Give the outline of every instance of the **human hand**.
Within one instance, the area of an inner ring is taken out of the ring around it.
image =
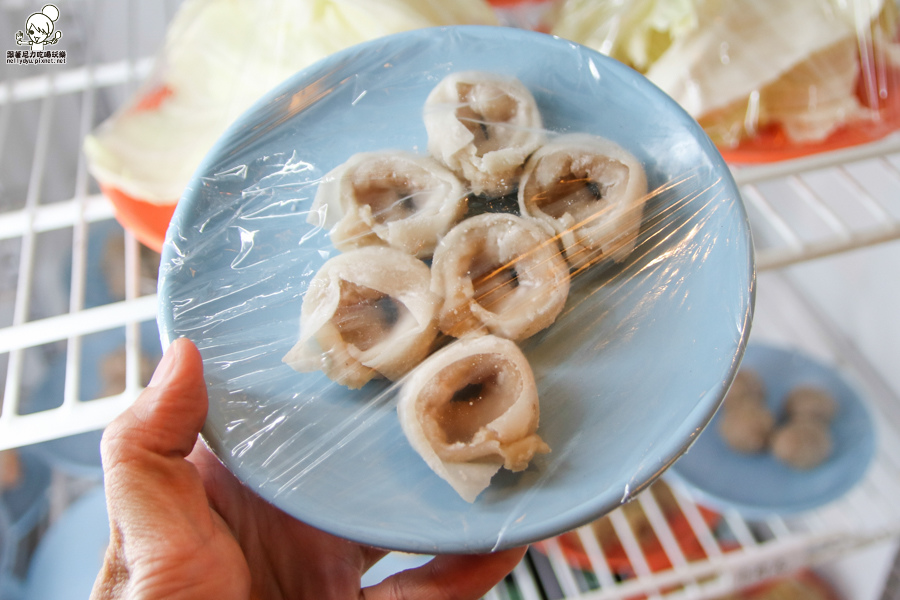
[[[198,600],[267,599],[461,600],[479,598],[504,577],[520,561],[525,549],[515,549],[487,555],[439,556],[422,567],[399,573],[372,587],[361,589],[361,575],[387,552],[338,538],[300,522],[260,498],[235,478],[197,438],[207,415],[208,402],[200,352],[186,338],[173,341],[148,386],[132,406],[108,426],[103,436],[102,451],[111,534],[104,564],[92,590],[91,600],[146,599]]]

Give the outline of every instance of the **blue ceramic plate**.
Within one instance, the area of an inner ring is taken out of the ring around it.
[[[67,509],[44,535],[32,558],[22,596],[22,600],[66,600],[72,598],[87,598],[102,565],[109,538],[109,523],[103,487],[99,486],[87,492]],[[427,555],[416,555],[391,552],[366,572],[362,579],[363,587],[374,585],[395,573],[422,566],[434,557]],[[5,542],[9,539],[5,534],[5,515],[0,512],[0,542]],[[0,544],[0,565],[2,561],[4,546]]]
[[[0,599],[5,597],[3,592],[5,587],[4,583],[10,581],[13,577],[11,572],[14,560],[14,545],[15,541],[10,530],[10,522],[5,505],[0,501]]]
[[[103,487],[99,486],[87,492],[69,507],[53,524],[43,536],[31,560],[22,600],[62,600],[74,598],[88,598],[96,578],[101,568],[109,539],[110,531]]]
[[[768,406],[777,416],[788,392],[797,385],[806,384],[822,388],[834,397],[840,407],[831,425],[833,452],[829,459],[814,469],[803,471],[790,468],[769,454],[749,455],[736,452],[727,445],[717,431],[718,416],[685,456],[672,467],[668,474],[693,488],[704,502],[718,509],[734,508],[747,518],[756,519],[775,514],[790,514],[819,507],[841,497],[863,477],[874,454],[876,442],[873,424],[865,404],[853,387],[833,368],[794,350],[763,345],[751,344],[746,351],[741,368],[756,371],[766,384]]]
[[[9,519],[11,534],[20,540],[31,533],[46,514],[49,508],[49,491],[52,479],[52,470],[46,462],[29,448],[23,448],[16,451],[20,462],[21,474],[16,483],[5,488],[0,493],[0,500]]]
[[[608,512],[652,482],[683,452],[714,414],[741,358],[752,312],[754,273],[748,222],[730,174],[710,140],[687,114],[639,74],[595,52],[551,36],[509,28],[459,27],[401,33],[343,51],[301,72],[270,93],[244,114],[212,148],[176,209],[163,251],[160,282],[160,328],[164,344],[181,335],[191,338],[203,353],[211,407],[203,434],[220,459],[248,485],[291,515],[337,535],[380,547],[427,554],[477,552],[520,545],[563,532]],[[426,135],[421,115],[426,96],[445,74],[470,68],[517,76],[533,93],[550,132],[585,132],[609,137],[634,153],[645,165],[653,195],[647,206],[638,249],[620,266],[599,265],[574,280],[567,307],[554,325],[522,344],[537,379],[542,406],[540,433],[553,450],[517,475],[502,470],[475,503],[469,505],[429,469],[404,438],[395,413],[395,386],[374,382],[355,392],[342,388],[319,373],[297,374],[280,361],[298,338],[300,308],[309,280],[334,251],[326,232],[309,226],[306,219],[320,177],[356,152],[392,148],[425,153]]]

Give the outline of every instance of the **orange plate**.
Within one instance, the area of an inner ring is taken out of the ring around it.
[[[170,204],[160,205],[135,198],[115,187],[100,183],[101,192],[114,204],[116,217],[120,224],[146,246],[160,254],[169,222],[175,210],[177,199],[173,199]],[[131,107],[130,111],[139,112],[153,110],[174,93],[167,85],[160,85],[149,90]]]
[[[169,222],[176,208],[176,204],[159,205],[139,200],[129,196],[117,188],[100,184],[101,192],[114,204],[116,218],[125,229],[133,234],[138,241],[156,252],[161,253],[162,248]]]

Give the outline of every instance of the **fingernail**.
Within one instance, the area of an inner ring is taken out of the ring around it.
[[[177,359],[179,340],[176,339],[169,347],[164,354],[161,360],[157,366],[151,379],[147,387],[155,387],[161,385],[167,380],[177,364]]]

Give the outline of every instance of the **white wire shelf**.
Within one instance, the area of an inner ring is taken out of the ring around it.
[[[761,271],[785,266],[900,238],[900,135],[895,134],[882,140],[866,145],[785,162],[751,167],[736,167],[732,170],[750,216],[757,253],[757,267]]]
[[[733,169],[751,219],[760,277],[754,336],[802,342],[806,348],[847,369],[861,381],[878,417],[879,443],[876,460],[863,481],[842,499],[817,511],[753,522],[726,511],[712,527],[689,490],[675,488],[678,514],[701,553],[684,551],[685,530],[674,527],[672,513],[647,491],[636,500],[648,525],[644,532],[636,532],[621,508],[609,517],[621,553],[614,557],[589,526],[574,532],[586,561],[576,566],[559,539],[550,540],[542,551],[533,549],[508,579],[486,597],[493,599],[587,598],[597,600],[640,597],[712,599],[741,586],[831,559],[900,534],[900,395],[869,362],[783,273],[785,267],[900,238],[900,135],[867,145],[785,163]],[[110,110],[104,104],[133,88],[151,69],[151,60],[144,57],[72,65],[68,70],[50,74],[34,73],[0,81],[0,272],[0,450],[21,447],[102,428],[134,400],[142,388],[147,324],[156,318],[156,295],[142,285],[140,245],[128,234],[117,231],[125,251],[117,275],[124,283],[121,295],[108,302],[95,304],[85,301],[96,282],[90,244],[102,229],[114,227],[112,208],[89,178],[80,150],[81,140]],[[124,378],[118,391],[86,399],[82,392],[93,337],[111,331],[120,332],[124,349]],[[29,396],[50,371],[48,365],[55,360],[63,361],[61,394],[46,409],[30,414],[19,414]],[[20,138],[19,131],[31,136],[21,147],[7,140]],[[653,557],[647,547],[648,534],[655,548]],[[67,123],[70,134],[59,131]],[[72,168],[58,167],[65,160]]]

